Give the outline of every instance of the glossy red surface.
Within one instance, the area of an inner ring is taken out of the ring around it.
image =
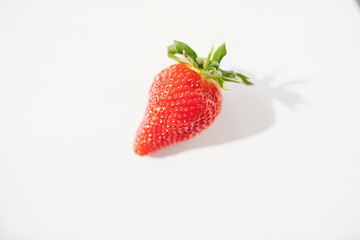
[[[149,93],[149,99],[144,118],[138,129],[134,143],[134,152],[140,155],[147,155],[169,145],[189,139],[202,131],[212,124],[216,116],[220,113],[222,98],[219,87],[213,82],[202,79],[198,73],[192,70],[182,63],[170,66],[159,73],[155,78]]]

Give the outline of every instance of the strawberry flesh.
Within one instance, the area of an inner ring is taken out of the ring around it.
[[[196,135],[211,125],[214,121],[219,112],[220,114],[222,98],[220,89],[215,82],[203,79],[200,74],[191,69],[183,63],[179,63],[168,67],[159,73],[155,78],[149,93],[149,99],[144,118],[139,127],[136,136],[134,144],[134,151],[139,155],[147,155],[172,144],[186,140]]]

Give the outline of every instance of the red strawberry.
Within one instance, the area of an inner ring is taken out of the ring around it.
[[[135,153],[142,155],[147,155],[167,146],[190,138],[196,135],[211,125],[220,112],[221,108],[222,98],[220,88],[228,89],[223,81],[242,83],[246,85],[252,85],[244,75],[230,71],[226,71],[219,69],[219,63],[226,53],[225,44],[221,45],[212,56],[213,48],[207,58],[199,58],[193,50],[187,45],[178,41],[174,41],[174,43],[168,47],[168,56],[180,62],[164,69],[156,76],[149,92],[149,99],[144,118],[140,125],[135,138],[134,147]],[[177,57],[175,54],[181,54],[184,58]]]

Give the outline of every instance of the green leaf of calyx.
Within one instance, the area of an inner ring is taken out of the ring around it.
[[[241,78],[241,79],[244,83],[246,85],[255,85],[251,82],[247,80],[250,78],[242,74],[238,73],[235,74],[240,78]]]
[[[221,70],[220,68],[222,75],[222,77],[224,80],[225,81],[233,82],[242,83],[246,85],[254,85],[254,84],[247,80],[250,78],[242,74],[234,72],[235,71],[231,71]],[[238,79],[239,77],[241,80],[241,81]]]
[[[231,78],[236,78],[236,75],[234,71],[230,71],[222,70],[220,69],[222,73],[223,76]]]
[[[216,61],[216,62],[220,64],[220,63],[222,59],[227,53],[225,43],[222,44],[222,45],[218,47],[218,48],[215,52],[212,58],[212,62]]]
[[[216,61],[211,61],[210,65],[209,66],[209,67],[213,67],[217,68],[221,65]]]
[[[213,77],[212,79],[216,81],[220,88],[224,90],[229,90],[229,89],[225,83],[225,81],[220,77]]]
[[[184,55],[184,57],[187,57],[197,64],[196,57],[197,59],[197,55],[195,51],[190,47],[186,44],[182,42],[174,40],[174,44],[170,45],[168,48],[168,54],[169,56],[173,55],[178,54]]]

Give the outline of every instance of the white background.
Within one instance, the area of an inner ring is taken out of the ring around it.
[[[185,1],[6,1],[0,0],[0,240],[115,239],[230,239],[265,240],[360,240],[360,6],[356,0]],[[212,43],[217,46],[226,41],[228,54],[223,61],[223,68],[237,70],[249,75],[256,86],[228,85],[232,90],[224,93],[223,112],[208,130],[191,140],[168,148],[151,157],[137,157],[132,150],[133,137],[144,113],[149,88],[155,75],[174,61],[166,57],[166,48],[174,39],[186,42],[202,56],[207,54]]]

